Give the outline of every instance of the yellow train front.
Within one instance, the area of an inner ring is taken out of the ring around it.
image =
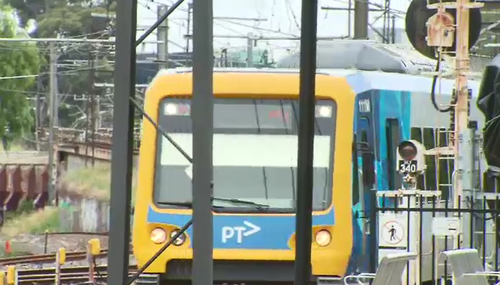
[[[294,277],[296,177],[297,173],[298,105],[299,73],[227,71],[214,72],[214,126],[213,149],[214,209],[214,282],[236,282],[257,283],[292,282]],[[313,280],[319,277],[342,277],[346,272],[353,245],[351,202],[351,158],[354,94],[345,79],[324,75],[317,75],[316,88],[316,122],[314,155],[313,220],[312,266]],[[147,120],[143,121],[133,233],[133,249],[139,266],[144,265],[164,244],[179,229],[191,218],[192,210],[181,204],[192,200],[192,188],[189,163]],[[192,154],[192,127],[190,113],[192,90],[192,75],[191,71],[173,72],[161,71],[149,86],[145,100],[145,110],[188,154]],[[179,239],[149,266],[146,272],[161,274],[163,285],[191,280],[192,240],[192,228]]]

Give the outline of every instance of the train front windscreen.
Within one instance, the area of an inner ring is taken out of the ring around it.
[[[214,99],[213,171],[214,197],[226,199],[237,199],[265,205],[265,211],[281,213],[294,212],[297,194],[296,177],[297,173],[299,105],[297,100],[288,100],[246,99],[232,98],[230,99]],[[336,103],[330,100],[317,100],[316,105],[313,175],[313,207],[316,211],[327,209],[332,202],[332,186],[336,115]],[[162,135],[158,133],[155,178],[154,203],[161,208],[168,207],[175,208],[192,200],[192,166]],[[161,103],[159,111],[159,123],[162,127],[184,151],[192,155],[192,134],[191,99],[165,98]],[[214,200],[214,206],[221,211],[238,212],[261,212],[264,208],[226,201]]]

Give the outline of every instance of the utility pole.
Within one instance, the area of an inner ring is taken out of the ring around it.
[[[164,69],[168,68],[168,20],[166,19],[162,22],[158,28],[158,41],[161,41],[161,43],[158,43],[157,47],[158,59],[160,61],[160,65],[159,67]],[[161,5],[158,5],[157,10],[158,8],[157,14],[159,19],[165,14],[169,7]]]
[[[348,5],[347,9],[348,15],[348,38],[351,38],[352,34],[352,13],[351,13],[353,8],[352,7],[352,0],[348,0]]]
[[[354,11],[354,39],[368,39],[369,13],[369,4],[367,0],[355,0]]]
[[[85,144],[85,162],[84,164],[86,168],[88,164],[89,137],[90,119],[91,118],[90,109],[90,99],[89,99],[91,95],[90,92],[91,91],[90,86],[92,84],[91,74],[89,74],[88,81],[89,87],[86,98],[85,103],[85,115],[86,113],[85,120],[85,130],[84,134]],[[89,49],[88,57],[87,62],[88,60],[88,65],[90,69],[89,71],[91,72],[92,65],[91,61],[91,57],[92,55],[90,50]]]
[[[391,43],[391,33],[392,35],[391,28],[391,11],[390,7],[391,5],[390,0],[385,0],[383,16],[383,42],[389,44],[387,43]]]
[[[42,84],[40,75],[37,78],[37,83],[36,104],[36,113],[35,117],[36,123],[36,130],[35,134],[36,142],[36,150],[40,152],[40,131],[42,123],[41,122],[41,117],[42,119],[41,112],[41,100],[40,95],[42,88],[41,89]]]
[[[352,23],[351,12],[354,11],[354,39],[368,39],[369,16],[369,11],[378,12],[384,12],[385,10],[381,9],[377,9],[369,8],[368,0],[354,0],[354,8],[352,8],[352,0],[348,0],[348,4],[347,8],[339,7],[321,7],[322,10],[333,11],[348,11],[348,38],[351,38],[351,29]]]
[[[90,46],[88,62],[89,66],[89,85],[88,94],[86,102],[86,110],[87,118],[85,134],[85,166],[87,166],[89,146],[89,143],[91,149],[92,155],[91,164],[94,168],[95,160],[94,162],[95,148],[94,144],[95,140],[95,115],[94,111],[95,107],[94,105],[95,97],[94,89],[95,77],[95,66],[94,59],[93,50],[92,46]],[[90,139],[89,136],[89,131],[90,133]]]
[[[392,23],[391,27],[392,25],[391,32],[391,40],[392,44],[395,44],[396,42],[396,18],[393,14],[392,17]]]
[[[461,142],[462,133],[468,128],[469,118],[468,106],[469,94],[467,75],[469,71],[469,9],[474,8],[481,7],[481,3],[475,3],[471,4],[469,0],[457,0],[456,5],[456,64],[456,76],[455,87],[457,99],[455,107],[454,149],[455,153],[455,167],[458,171],[459,180],[457,178],[454,190],[454,198],[455,206],[459,205],[459,200],[462,195],[463,187],[461,176],[462,169],[460,169],[461,158],[463,151],[461,148],[462,140]]]
[[[99,59],[97,58],[98,54],[96,50],[96,52],[95,59],[93,54],[91,54],[92,58],[91,62],[90,79],[91,77],[90,95],[91,100],[90,104],[91,108],[91,121],[90,119],[91,125],[91,137],[92,161],[91,160],[92,169],[95,165],[95,143],[96,121],[96,116],[95,109],[96,95],[94,87],[95,79],[95,65],[96,67],[95,60]]]
[[[249,33],[247,39],[247,67],[253,67],[253,49],[254,41],[252,33]]]
[[[56,206],[58,204],[57,199],[56,187],[57,173],[57,145],[55,137],[55,129],[57,125],[58,118],[57,107],[58,109],[57,86],[57,57],[55,44],[52,41],[49,45],[50,53],[50,88],[49,111],[50,115],[49,119],[49,123],[48,164],[48,184],[49,204],[53,202]]]
[[[191,35],[191,18],[193,6],[192,2],[189,2],[188,5],[187,26],[186,35]],[[188,53],[189,51],[189,49],[190,37],[186,37],[186,45],[185,52]]]

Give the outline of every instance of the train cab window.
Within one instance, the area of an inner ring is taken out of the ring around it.
[[[299,105],[298,100],[284,99],[215,98],[213,124],[213,193],[214,197],[226,199],[214,201],[217,211],[261,212],[264,207],[266,212],[294,212],[296,203],[297,151]],[[313,175],[313,209],[317,211],[326,210],[332,204],[335,137],[336,115],[336,103],[332,100],[316,100]],[[159,135],[157,143],[157,154],[155,178],[154,202],[162,207],[172,207],[177,208],[192,201],[192,165],[163,137]],[[168,98],[163,99],[160,107],[159,124],[181,148],[189,153],[193,146],[193,127],[191,119],[191,100],[187,98]],[[265,205],[261,208],[242,203],[232,202],[236,199],[243,200]]]

